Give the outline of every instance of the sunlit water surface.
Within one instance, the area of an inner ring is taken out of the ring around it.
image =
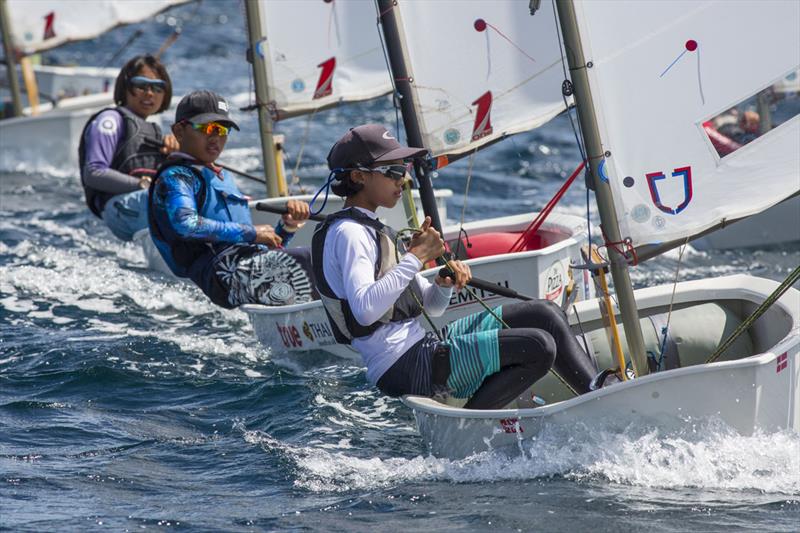
[[[61,530],[109,526],[117,530],[172,526],[217,530],[428,530],[617,531],[621,528],[654,531],[712,530],[796,531],[800,522],[800,435],[789,433],[742,436],[712,422],[667,435],[655,427],[632,426],[622,433],[548,427],[514,454],[499,450],[455,461],[430,457],[415,430],[412,413],[398,401],[383,396],[366,384],[364,369],[319,352],[293,357],[258,346],[245,314],[216,308],[197,289],[147,270],[139,248],[118,242],[85,208],[76,170],[47,160],[3,164],[0,232],[0,525],[16,530]],[[542,207],[580,160],[568,121],[562,116],[537,132],[518,136],[481,153],[475,161],[466,219],[517,213]],[[171,11],[171,15],[185,22],[183,35],[165,56],[179,95],[194,88],[212,88],[246,105],[250,83],[239,3],[208,2]],[[800,251],[795,248],[683,254],[679,278],[689,280],[743,272],[781,281],[800,260]],[[349,126],[369,120],[394,125],[394,112],[388,99],[320,113],[311,123],[299,174],[310,188],[318,186],[325,174],[323,163],[329,146]],[[128,27],[89,43],[72,45],[49,55],[58,61],[102,64],[136,28]],[[257,172],[260,168],[255,117],[236,112],[243,131],[232,139],[224,158],[231,165]],[[633,271],[636,286],[671,282],[679,263],[676,251]],[[467,166],[464,161],[443,172],[436,185],[453,189],[450,216],[460,216]],[[130,53],[155,50],[169,31],[169,17],[160,17]],[[306,118],[280,123],[292,156],[305,136]],[[564,199],[562,211],[585,216],[585,189],[578,183]],[[241,183],[247,193],[262,194],[257,185]]]

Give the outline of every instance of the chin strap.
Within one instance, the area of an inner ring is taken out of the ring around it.
[[[324,209],[327,203],[331,184],[336,180],[339,173],[347,170],[343,168],[336,168],[331,170],[327,179],[323,185],[317,190],[309,204],[309,208],[312,216],[315,215],[319,215]],[[321,207],[316,212],[311,209],[317,199],[324,189],[325,193],[325,196]]]

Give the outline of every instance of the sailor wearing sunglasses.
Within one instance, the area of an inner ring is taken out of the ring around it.
[[[81,176],[87,203],[92,213],[101,218],[117,238],[129,241],[135,232],[147,227],[146,204],[146,190],[159,165],[164,161],[165,155],[177,148],[177,141],[173,135],[163,135],[157,123],[146,121],[148,117],[163,112],[169,106],[172,92],[170,79],[163,64],[152,55],[136,56],[125,64],[117,78],[114,93],[116,107],[104,109],[91,117],[84,128],[79,149]]]
[[[180,146],[161,167],[150,189],[149,208],[149,225],[152,238],[163,258],[175,275],[190,278],[216,304],[226,308],[232,308],[245,303],[280,305],[310,301],[316,295],[310,277],[310,252],[307,248],[281,249],[310,215],[307,203],[294,200],[287,202],[288,214],[284,215],[275,228],[268,225],[253,225],[246,196],[241,193],[230,174],[213,164],[221,154],[232,131],[240,129],[229,116],[227,100],[210,91],[196,91],[185,96],[177,107],[173,131]]]
[[[405,161],[425,155],[426,150],[401,146],[382,125],[368,124],[351,129],[332,148],[328,156],[333,193],[346,197],[345,208],[318,225],[312,241],[312,260],[317,288],[338,342],[351,344],[363,357],[368,381],[389,396],[450,394],[467,400],[465,408],[486,409],[502,408],[553,368],[578,392],[587,392],[597,371],[574,337],[562,309],[547,300],[518,302],[464,317],[448,324],[443,340],[424,330],[418,319],[424,309],[430,316],[440,316],[449,304],[453,287],[461,289],[471,280],[470,267],[458,261],[450,261],[454,278],[437,276],[432,284],[419,274],[422,266],[445,253],[445,244],[428,217],[402,252],[394,231],[377,220],[377,207],[391,208],[400,200],[408,168]],[[502,328],[498,316],[510,327]]]

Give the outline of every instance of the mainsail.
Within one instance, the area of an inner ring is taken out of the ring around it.
[[[296,2],[261,0],[260,12],[265,33],[265,46],[259,46],[257,52],[269,54],[266,62],[268,90],[273,117],[278,120],[297,115],[310,113],[345,102],[371,99],[391,92],[392,88],[379,38],[374,5],[369,1],[327,1],[320,0]]]
[[[527,2],[516,0],[501,0],[486,2],[399,0],[393,7],[399,23],[411,85],[415,94],[416,110],[424,145],[434,156],[463,154],[512,134],[532,129],[542,125],[565,109],[561,89],[564,78],[556,25],[551,2],[545,3],[533,18],[529,16]]]
[[[757,2],[641,2],[629,1],[575,2],[575,9],[605,158],[600,175],[611,185],[622,237],[629,237],[635,247],[680,242],[731,220],[757,213],[800,191],[800,116],[795,110],[774,128],[765,128],[753,142],[719,149],[711,120],[742,109],[740,103],[753,102],[761,95],[781,92],[769,88],[788,84],[784,80],[800,69],[800,2],[779,0]]]
[[[109,0],[61,0],[53,2],[24,0],[7,0],[13,46],[23,54],[27,55],[50,49],[70,42],[93,38],[117,26],[142,21],[170,7],[188,2],[190,0],[139,0],[128,2]]]

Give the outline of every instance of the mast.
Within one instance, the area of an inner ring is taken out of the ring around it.
[[[268,51],[266,38],[263,31],[259,0],[245,0],[246,15],[248,28],[249,46],[255,84],[255,91],[258,114],[261,145],[268,197],[272,198],[280,196],[280,191],[274,147],[273,128],[273,122],[266,105],[270,100],[268,92],[266,63]]]
[[[22,116],[22,108],[20,90],[14,62],[14,51],[11,38],[7,4],[5,0],[0,0],[0,29],[2,33],[3,46],[8,75],[9,85],[12,94],[13,110],[14,116]]]
[[[377,0],[380,17],[391,69],[391,74],[395,81],[395,86],[400,96],[400,104],[408,145],[412,147],[424,147],[416,111],[416,105],[411,85],[413,81],[408,71],[405,51],[394,10],[395,0]],[[414,164],[415,174],[417,178],[424,213],[431,218],[433,227],[442,235],[442,226],[436,202],[433,186],[431,181],[429,165],[425,161],[415,160]]]
[[[603,229],[609,241],[618,243],[622,240],[610,185],[600,178],[599,166],[604,157],[604,153],[598,128],[587,72],[588,65],[584,56],[574,8],[573,0],[558,0],[557,5],[558,15],[574,89],[574,96],[584,140],[595,190],[595,194]],[[613,247],[609,247],[609,261],[632,363],[637,376],[644,376],[648,371],[643,338],[626,259],[622,254],[615,252]]]

